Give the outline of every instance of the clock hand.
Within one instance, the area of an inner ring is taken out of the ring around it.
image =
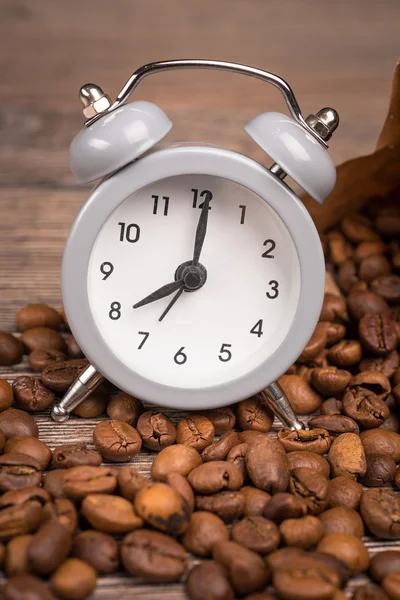
[[[184,290],[183,286],[175,295],[170,302],[164,311],[159,319],[160,323],[161,322],[178,299],[184,291]]]
[[[195,267],[198,264],[201,252],[206,234],[207,228],[208,215],[210,199],[211,199],[209,194],[207,194],[207,199],[203,202],[203,206],[200,215],[196,231],[194,250],[193,258],[192,263]]]
[[[178,281],[174,281],[163,286],[154,292],[132,306],[135,309],[168,296],[177,290],[184,287],[184,281],[180,279]]]

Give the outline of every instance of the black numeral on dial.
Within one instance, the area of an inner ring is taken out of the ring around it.
[[[246,207],[247,209],[246,205],[239,205],[240,210],[241,208],[241,213],[240,224],[244,224],[245,221]]]
[[[144,336],[142,341],[140,343],[138,347],[139,350],[142,349],[143,346],[147,340],[148,336],[149,338],[150,333],[148,332],[139,331],[138,334]]]
[[[187,360],[187,355],[182,351],[186,348],[185,347],[181,347],[175,355],[174,358],[174,362],[179,365],[181,365],[185,364]]]
[[[113,320],[118,320],[121,316],[121,305],[119,302],[115,301],[111,303],[110,308],[109,314],[109,318]]]
[[[193,202],[192,207],[202,209],[204,204],[204,202],[198,203],[199,198],[204,198],[204,201],[209,200],[210,203],[214,195],[208,190],[204,190],[200,192],[199,189],[193,188],[191,190],[193,194]],[[208,207],[209,211],[211,209],[211,205],[209,205]]]
[[[164,208],[163,212],[164,216],[167,216],[168,214],[169,202],[170,198],[166,196],[162,196],[162,200],[164,200]],[[161,198],[157,195],[152,195],[153,200],[154,198],[153,215],[157,214],[158,209],[159,205],[159,198]]]
[[[276,245],[275,241],[271,239],[266,239],[263,245],[267,247],[267,249],[262,255],[263,258],[269,258],[273,259],[274,257],[275,256],[270,253],[275,249]]]
[[[261,318],[253,327],[250,331],[250,333],[257,335],[259,337],[261,337],[263,335],[263,331],[262,329],[263,325],[263,321]]]
[[[271,280],[269,283],[271,290],[266,292],[266,296],[270,299],[274,299],[278,297],[279,293],[279,283],[275,280]]]
[[[100,269],[101,273],[105,276],[101,279],[103,280],[106,280],[112,273],[114,269],[113,264],[109,262],[105,262],[101,264]]]
[[[232,354],[230,350],[228,349],[232,347],[232,344],[223,343],[220,350],[220,353],[218,357],[220,361],[224,362],[228,362],[232,358]]]
[[[122,242],[125,240],[131,243],[134,243],[138,241],[140,237],[140,229],[139,225],[133,223],[127,225],[123,222],[119,222],[118,224],[120,227],[120,241]]]

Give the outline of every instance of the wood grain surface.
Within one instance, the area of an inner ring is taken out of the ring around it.
[[[400,11],[399,0],[228,0],[145,0],[0,0],[0,330],[15,331],[15,312],[27,302],[44,302],[60,307],[60,267],[63,249],[71,222],[87,194],[87,188],[75,186],[68,164],[68,145],[83,124],[77,92],[85,81],[96,81],[113,97],[136,67],[154,60],[177,58],[215,58],[246,63],[278,73],[290,82],[305,115],[329,104],[340,112],[341,124],[330,149],[336,163],[371,151],[386,113],[391,75],[398,57],[398,27]],[[274,89],[256,81],[226,74],[186,72],[162,75],[146,80],[136,97],[159,103],[175,124],[167,140],[195,140],[220,144],[237,150],[268,164],[268,160],[241,129],[248,118],[264,110],[286,111],[284,101]],[[183,585],[148,586],[122,574],[101,579],[92,599],[126,598],[184,600]],[[55,425],[46,413],[38,417],[41,438],[52,447],[66,441],[86,441],[90,443],[94,420],[71,419],[67,424]],[[12,370],[1,369],[0,375],[9,379],[29,371],[26,362]],[[142,452],[133,464],[147,474],[152,457]],[[366,540],[373,552],[397,544]],[[181,414],[170,410],[169,414],[175,422]],[[280,426],[276,421],[273,434]]]

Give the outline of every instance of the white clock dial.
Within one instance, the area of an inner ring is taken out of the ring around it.
[[[245,187],[219,177],[200,175],[184,175],[164,179],[142,189],[129,197],[116,208],[99,232],[91,254],[88,272],[88,293],[90,309],[97,327],[106,344],[119,360],[135,373],[160,384],[186,389],[214,386],[238,379],[253,370],[273,355],[288,334],[298,305],[300,292],[300,267],[295,245],[283,221],[267,202]],[[163,320],[159,320],[174,294],[136,309],[135,304],[162,286],[173,281],[178,266],[192,259],[196,230],[203,200],[211,198],[206,235],[199,262],[206,269],[207,279],[202,287],[192,292],[184,291]]]

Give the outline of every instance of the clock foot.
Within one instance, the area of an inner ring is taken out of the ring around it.
[[[105,378],[90,364],[74,382],[68,390],[60,402],[53,407],[51,414],[54,421],[61,422],[65,422],[69,417],[70,413],[90,395],[94,390]]]
[[[298,419],[291,406],[289,401],[281,387],[277,382],[274,382],[263,391],[260,395],[262,399],[274,413],[285,425],[293,430],[300,430],[305,429],[305,425]]]

